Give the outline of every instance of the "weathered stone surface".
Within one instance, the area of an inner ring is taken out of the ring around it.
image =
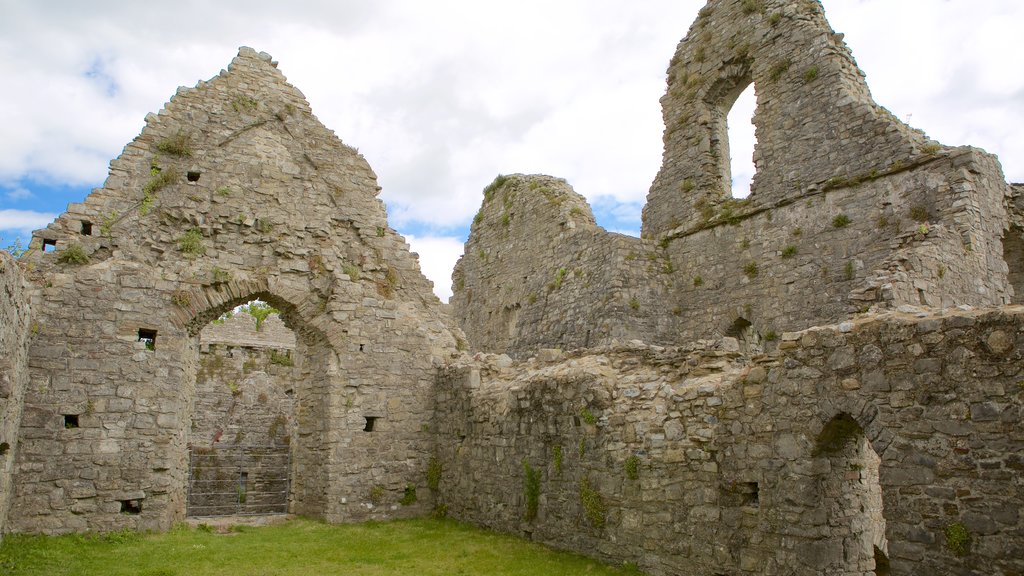
[[[432,437],[427,433],[435,366],[454,352],[459,339],[403,239],[388,227],[379,189],[365,158],[343,144],[314,118],[302,94],[288,83],[269,58],[243,47],[226,71],[207,82],[179,91],[159,114],[147,117],[147,128],[112,162],[107,183],[35,235],[23,260],[32,267],[33,322],[39,327],[27,356],[29,369],[20,373],[40,385],[30,387],[24,405],[32,416],[21,424],[21,437],[27,440],[17,454],[10,530],[42,531],[166,528],[184,517],[189,446],[210,446],[212,429],[220,429],[223,444],[247,437],[256,443],[290,440],[292,478],[290,510],[336,521],[420,514],[430,506],[374,507],[368,501],[374,486],[384,485],[387,500],[397,502],[407,485],[422,484]],[[290,332],[273,318],[266,325],[266,333],[231,331],[231,324],[211,328],[207,339],[200,338],[201,329],[226,310],[258,297],[277,307],[291,332],[289,342],[262,349],[261,341]],[[100,474],[91,483],[95,506],[72,505],[75,498],[62,488],[99,465]],[[213,367],[219,359],[240,374],[236,381]],[[294,367],[274,365],[272,353],[287,356]],[[375,432],[364,432],[367,417],[377,418]],[[43,242],[56,242],[56,251],[42,251]],[[292,385],[275,384],[275,370]],[[268,433],[279,416],[286,421]],[[246,360],[258,365],[249,375]]]
[[[558,347],[566,350],[637,338],[649,343],[675,345],[699,338],[736,337],[747,350],[774,346],[775,336],[825,322],[839,322],[842,330],[853,330],[856,324],[843,321],[869,310],[897,309],[926,314],[923,309],[1010,304],[1024,276],[1024,242],[1020,224],[1024,202],[1004,180],[998,160],[978,149],[942,147],[875,104],[841,36],[831,31],[818,1],[714,0],[707,4],[676,52],[668,71],[668,90],[662,101],[665,123],[663,164],[644,206],[642,240],[606,232],[595,224],[586,201],[563,181],[545,176],[500,176],[488,189],[453,277],[453,307],[472,349],[525,357],[537,348]],[[737,97],[750,82],[757,86],[755,175],[748,199],[731,199],[726,115]]]
[[[32,330],[30,323],[31,312],[22,274],[13,258],[6,252],[0,250],[0,538],[6,531],[6,524],[13,491],[12,477],[15,455],[18,445],[18,431],[23,418],[25,393],[29,383],[28,364],[28,345]]]
[[[974,312],[915,319],[894,313],[872,318],[845,332],[837,326],[815,329],[807,344],[756,359],[734,353],[722,358],[722,346],[706,343],[675,348],[608,346],[573,352],[557,363],[528,360],[497,373],[484,362],[464,357],[439,373],[435,422],[437,454],[442,467],[439,500],[454,517],[619,563],[634,562],[650,574],[873,574],[877,549],[890,552],[892,574],[1019,573],[1024,561],[1018,553],[1024,488],[1012,479],[1022,468],[1024,429],[1020,426],[1024,351],[1018,346],[1004,358],[984,354],[989,331],[1024,334],[1024,308],[998,312]],[[890,349],[899,342],[903,352],[888,354],[882,366],[858,366],[850,380],[868,381],[867,371],[887,380],[909,379],[913,394],[908,398],[878,386],[820,385],[834,350]],[[924,355],[947,359],[947,368],[965,376],[952,380],[907,370],[918,347]],[[945,528],[958,522],[966,526],[972,540],[972,553],[962,558],[945,549]],[[523,463],[540,474],[541,500],[535,520],[527,519]],[[1011,408],[1002,390],[1014,390]],[[963,347],[974,354],[951,355]],[[945,337],[928,344],[933,332]],[[999,410],[1012,410],[1007,420]]]
[[[710,0],[669,66],[664,167],[650,190],[642,241],[598,229],[586,202],[563,181],[543,176],[504,176],[490,186],[455,275],[454,315],[465,328],[469,344],[431,293],[404,241],[387,226],[374,175],[363,158],[323,127],[267,55],[244,48],[225,73],[177,94],[113,164],[106,184],[34,237],[22,270],[0,253],[0,447],[0,530],[54,533],[125,528],[165,529],[184,515],[190,455],[193,481],[212,481],[239,512],[271,512],[268,494],[285,492],[288,510],[342,522],[441,513],[619,563],[632,561],[651,574],[882,574],[887,556],[894,574],[1024,574],[1021,473],[1024,469],[1024,308],[980,309],[1021,300],[1024,287],[1024,186],[1006,186],[995,159],[978,150],[939,147],[874,104],[848,52],[813,1]],[[724,115],[744,84],[758,83],[758,172],[750,201],[726,199]],[[257,297],[280,309],[259,328],[247,315],[211,324],[221,313]],[[967,530],[970,549],[961,557],[945,545],[950,529]],[[214,510],[226,502],[192,490],[191,510]],[[535,510],[524,488],[533,476],[541,480]]]

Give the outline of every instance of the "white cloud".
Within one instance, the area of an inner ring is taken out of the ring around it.
[[[4,192],[4,195],[8,200],[15,201],[31,198],[34,196],[32,192],[22,187],[15,187]]]
[[[25,237],[30,235],[32,231],[46,226],[57,218],[58,214],[45,213],[28,210],[4,209],[0,209],[0,232],[15,232],[14,236]]]
[[[704,0],[523,0],[513,3],[460,0],[311,0],[295,5],[269,0],[163,3],[56,0],[37,2],[0,1],[0,74],[13,89],[0,91],[0,186],[28,180],[64,185],[99,185],[106,176],[108,164],[143,127],[145,113],[158,111],[178,87],[217,75],[242,44],[272,53],[291,82],[305,93],[318,117],[347,143],[359,148],[377,173],[396,229],[430,229],[440,236],[467,225],[481,203],[481,190],[497,173],[542,172],[565,178],[588,199],[612,198],[621,204],[610,227],[623,228],[636,219],[661,160],[662,125],[659,98],[664,94],[665,68]],[[973,144],[1000,155],[1009,180],[1024,181],[1024,75],[1007,72],[1024,69],[1024,51],[1018,50],[1015,25],[1024,20],[1024,4],[1016,0],[859,0],[824,0],[827,17],[849,44],[878,102],[944,144]],[[451,251],[453,238],[419,247],[425,268],[433,250]],[[447,292],[448,270],[430,276]],[[39,198],[22,198],[19,206],[30,207]],[[732,146],[741,159],[750,154]]]
[[[421,237],[411,236],[405,236],[413,251],[419,253],[421,270],[426,277],[433,282],[435,293],[443,302],[447,302],[452,294],[451,283],[451,275],[456,263],[463,251],[463,241],[456,237],[428,236]]]

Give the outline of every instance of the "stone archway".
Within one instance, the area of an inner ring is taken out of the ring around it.
[[[321,331],[309,323],[290,301],[265,289],[236,297],[242,291],[226,287],[207,295],[205,300],[217,303],[196,314],[190,323],[189,365],[195,368],[188,376],[188,389],[192,391],[187,448],[189,465],[188,483],[181,488],[186,492],[187,513],[195,516],[292,512],[322,518],[326,503],[329,458],[322,452],[327,444],[326,424],[337,351]],[[200,338],[212,321],[225,312],[252,300],[264,301],[279,311],[281,321],[295,338],[291,351],[269,340],[266,346],[254,345],[252,333],[236,339],[250,342],[233,350],[216,350],[216,344],[204,343]],[[230,396],[229,406],[244,406],[226,426],[211,425],[197,426],[210,406],[200,402],[200,392],[211,390],[210,381],[220,385],[222,396]],[[197,497],[196,486],[208,486],[209,498]],[[277,372],[277,378],[270,378],[267,372]]]
[[[879,478],[881,460],[861,426],[850,414],[843,412],[832,418],[823,428],[817,437],[813,457],[821,463],[818,483],[822,509],[827,518],[825,539],[833,545],[822,548],[832,552],[833,556],[826,560],[828,574],[859,576],[870,574],[888,574],[888,561],[885,518],[883,512],[882,491]]]

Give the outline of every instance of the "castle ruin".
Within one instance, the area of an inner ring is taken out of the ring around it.
[[[585,200],[557,177],[504,175],[488,186],[454,277],[451,315],[440,304],[403,239],[388,226],[375,176],[365,160],[321,124],[269,56],[244,47],[225,72],[178,93],[111,165],[107,183],[35,235],[20,262],[0,252],[0,533],[166,529],[190,516],[296,513],[339,522],[442,514],[659,575],[822,574],[1024,574],[1024,384],[1024,212],[1023,187],[1006,183],[996,158],[976,148],[941,146],[874,103],[850,52],[814,0],[709,0],[671,60],[665,97],[664,163],[647,196],[641,239],[610,233],[597,226]],[[726,114],[749,84],[757,86],[755,177],[747,199],[731,198]],[[264,320],[221,314],[258,298],[281,312]]]

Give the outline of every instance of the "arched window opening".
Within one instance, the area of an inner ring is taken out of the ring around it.
[[[750,83],[742,92],[732,105],[726,120],[728,136],[729,168],[730,172],[728,180],[732,198],[746,198],[750,193],[750,187],[756,169],[753,159],[756,140],[753,119],[756,107],[756,98],[754,84]]]
[[[842,413],[833,418],[819,434],[814,452],[816,457],[827,459],[829,465],[820,467],[824,471],[819,479],[822,506],[826,514],[828,526],[826,532],[833,539],[841,541],[842,548],[847,551],[843,558],[844,565],[824,567],[827,573],[873,573],[881,575],[889,574],[888,548],[886,539],[881,487],[879,479],[880,459],[861,427],[850,414]]]

